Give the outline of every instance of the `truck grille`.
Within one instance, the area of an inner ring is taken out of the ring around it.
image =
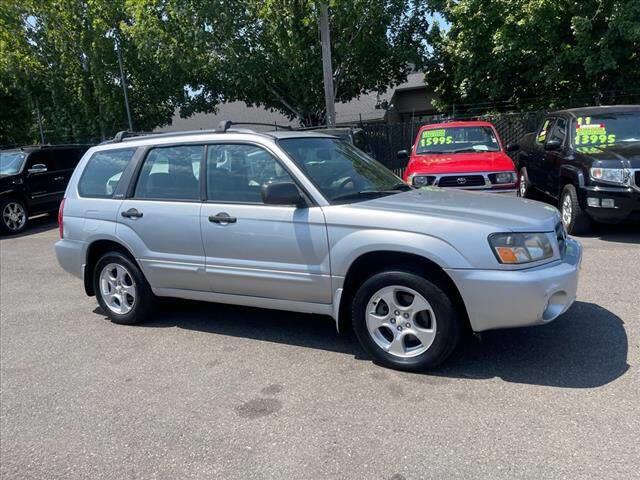
[[[438,183],[438,187],[457,187],[461,188],[472,187],[485,186],[485,178],[481,175],[453,175],[441,177]]]

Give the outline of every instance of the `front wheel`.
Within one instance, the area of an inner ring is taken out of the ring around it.
[[[151,310],[153,294],[139,267],[126,256],[119,252],[109,252],[101,257],[94,270],[94,289],[99,304],[110,319],[115,323],[128,325],[143,321]]]
[[[525,167],[520,169],[518,179],[518,190],[517,192],[518,196],[522,198],[535,199],[535,194],[529,180],[527,171]]]
[[[20,201],[16,199],[5,199],[0,202],[0,232],[7,234],[16,234],[24,231],[27,226],[28,220],[27,210],[24,204]]]
[[[578,235],[586,233],[589,229],[591,224],[591,220],[587,213],[580,207],[576,189],[573,184],[567,184],[562,191],[560,203],[561,217],[567,233],[574,235]]]
[[[356,294],[352,306],[352,319],[354,331],[366,352],[378,363],[391,368],[408,371],[423,371],[437,366],[451,354],[459,340],[461,329],[461,319],[449,297],[438,286],[415,274],[407,272],[396,271],[379,273],[365,281]]]

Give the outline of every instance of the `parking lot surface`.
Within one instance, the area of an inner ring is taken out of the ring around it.
[[[567,313],[549,326],[486,333],[480,342],[468,339],[444,367],[427,374],[402,373],[378,367],[367,359],[353,337],[338,335],[330,318],[222,305],[163,300],[151,322],[131,327],[112,325],[97,307],[96,299],[85,296],[81,282],[60,270],[52,248],[58,234],[55,223],[44,219],[20,237],[0,239],[0,330],[1,410],[0,477],[8,479],[36,478],[287,479],[555,478],[637,478],[640,467],[640,230],[636,227],[603,227],[581,240],[585,248],[578,301]]]

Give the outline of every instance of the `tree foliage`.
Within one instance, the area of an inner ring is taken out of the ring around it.
[[[5,0],[0,3],[0,94],[1,105],[0,144],[38,140],[37,113],[42,118],[46,141],[101,139],[127,127],[115,42],[121,46],[135,130],[146,130],[168,123],[177,107],[185,114],[214,111],[220,102],[238,100],[276,110],[309,125],[324,119],[323,81],[316,3],[311,0]],[[382,90],[405,79],[412,63],[419,66],[426,53],[427,14],[419,9],[420,0],[332,0],[330,4],[336,99],[343,102],[373,90]]]
[[[500,109],[560,107],[602,103],[626,103],[640,100],[640,2],[636,0],[462,0],[456,1],[432,0],[431,7],[440,12],[451,26],[447,32],[435,27],[429,32],[429,40],[433,47],[426,71],[426,81],[440,96],[439,106],[444,109],[456,105],[463,108],[481,110],[493,107]]]

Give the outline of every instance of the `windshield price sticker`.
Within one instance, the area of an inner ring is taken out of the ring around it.
[[[614,134],[607,134],[606,127],[604,123],[591,123],[591,117],[584,118],[580,117],[577,120],[575,132],[575,145],[594,145],[611,144],[615,143],[616,135]]]
[[[453,138],[451,135],[447,135],[446,129],[436,129],[430,130],[423,131],[420,141],[420,145],[421,147],[433,145],[440,145],[449,144],[453,143]]]

